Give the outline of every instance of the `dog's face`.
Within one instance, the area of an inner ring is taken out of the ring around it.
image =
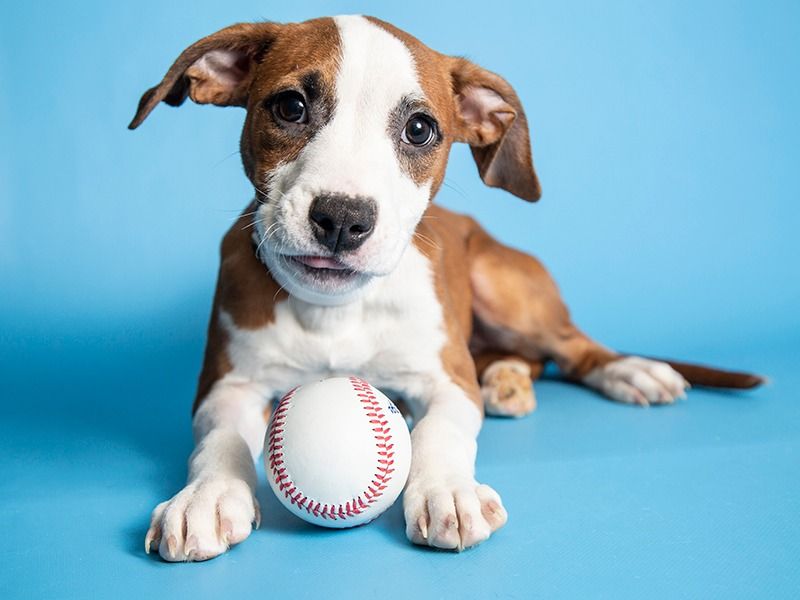
[[[469,143],[484,182],[533,201],[541,194],[531,161],[527,122],[515,92],[503,79],[466,61],[441,55],[405,33],[375,19],[353,16],[282,25],[269,23],[235,25],[197,42],[182,54],[159,85],[145,93],[131,127],[136,127],[161,100],[177,106],[188,96],[200,103],[247,106],[247,115],[241,140],[241,152],[245,170],[255,189],[257,205],[253,220],[258,253],[277,281],[293,295],[316,304],[337,304],[350,300],[374,278],[389,273],[400,260],[427,205],[442,183],[450,146],[455,140]]]

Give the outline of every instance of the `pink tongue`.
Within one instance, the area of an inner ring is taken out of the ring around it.
[[[307,266],[314,268],[321,268],[337,270],[344,270],[348,268],[345,265],[335,259],[327,257],[313,256],[298,256],[294,258]]]

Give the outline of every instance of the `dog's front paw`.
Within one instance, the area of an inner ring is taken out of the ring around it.
[[[414,543],[438,548],[460,550],[477,545],[485,540],[495,531],[507,522],[507,514],[498,495],[490,486],[479,484],[473,480],[465,480],[459,483],[433,482],[410,482],[404,494],[404,506],[407,538]]]
[[[652,404],[668,404],[685,397],[685,390],[690,387],[687,381],[669,365],[663,362],[632,356],[615,360],[590,372],[584,379],[585,383],[617,401],[645,406]]]
[[[151,524],[145,539],[145,549],[148,553],[156,547],[161,557],[168,561],[199,561],[211,559],[226,551],[231,545],[239,543],[249,536],[252,522],[259,527],[260,515],[258,504],[247,482],[237,479],[209,479],[190,483],[171,499],[158,505],[152,513]]]

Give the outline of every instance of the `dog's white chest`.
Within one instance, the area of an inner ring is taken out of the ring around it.
[[[235,375],[260,383],[273,393],[280,393],[302,383],[330,376],[356,374],[370,380],[373,384],[399,390],[406,389],[408,377],[441,371],[440,353],[446,339],[443,327],[442,309],[435,292],[429,261],[412,245],[406,252],[399,266],[387,277],[375,282],[362,299],[342,306],[328,307],[311,305],[292,298],[275,305],[275,322],[260,329],[248,330],[237,328],[230,317],[224,313],[222,318],[230,336],[229,353]]]

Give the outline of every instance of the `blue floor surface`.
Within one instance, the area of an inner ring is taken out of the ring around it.
[[[95,339],[93,350],[48,350],[47,357],[28,350],[6,358],[6,402],[0,422],[0,508],[5,530],[0,589],[2,598],[217,598],[222,597],[363,598],[716,598],[795,597],[800,587],[800,442],[797,353],[791,342],[744,352],[704,352],[703,358],[734,366],[741,364],[771,375],[771,385],[749,394],[692,390],[689,400],[672,407],[640,409],[607,402],[588,391],[550,378],[536,384],[540,406],[534,414],[521,420],[488,419],[480,438],[478,475],[500,491],[510,514],[509,523],[486,544],[458,555],[421,549],[406,542],[399,503],[370,526],[334,532],[306,525],[285,511],[267,488],[261,468],[259,496],[264,515],[262,528],[228,554],[207,563],[170,565],[144,553],[143,540],[151,507],[181,488],[191,444],[188,410],[201,338],[165,342],[152,351],[126,356],[113,338]]]

